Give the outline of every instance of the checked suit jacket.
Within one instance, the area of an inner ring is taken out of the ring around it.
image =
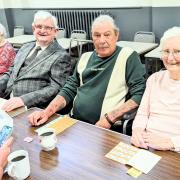
[[[34,48],[36,42],[32,42],[25,45],[19,50],[14,61],[14,65],[9,68],[8,72],[4,73],[0,80],[0,97],[8,99],[12,91],[14,97],[21,97],[24,103],[28,108],[34,106],[42,108],[46,107],[49,103],[57,94],[61,89],[65,83],[66,79],[68,78],[71,71],[71,63],[69,55],[65,51],[55,40],[30,63],[23,71],[24,72],[19,73],[22,69],[23,64],[30,51]]]

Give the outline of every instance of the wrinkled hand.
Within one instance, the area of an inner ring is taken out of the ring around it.
[[[24,104],[23,100],[19,97],[15,97],[11,98],[7,101],[5,103],[2,108],[4,110],[7,112],[8,112],[19,107],[25,106],[24,105]]]
[[[41,110],[43,111],[36,111],[29,115],[28,118],[29,122],[34,126],[38,126],[44,123],[48,120],[48,116],[45,111],[46,110]]]
[[[3,145],[0,149],[0,167],[3,168],[4,168],[7,163],[7,158],[10,152],[11,146],[13,141],[13,137],[10,137]]]
[[[98,121],[97,122],[95,125],[101,127],[108,129],[110,129],[111,126],[106,119],[107,118],[103,118]]]
[[[145,133],[144,129],[140,128],[137,128],[133,129],[131,140],[132,145],[133,143],[136,147],[145,148],[143,149],[148,149],[148,145],[147,144],[144,140],[143,135]]]
[[[163,137],[160,136],[154,133],[150,132],[147,132],[143,134],[143,138],[145,142],[146,142],[148,146],[154,149],[161,150],[170,150],[174,148],[174,146],[171,140],[171,139]]]

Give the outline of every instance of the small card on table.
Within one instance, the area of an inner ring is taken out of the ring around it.
[[[55,131],[56,135],[68,128],[77,122],[78,121],[67,116],[62,116],[60,117],[59,117],[43,126],[35,130],[36,132],[40,132],[43,128],[53,128]]]
[[[161,157],[147,150],[141,149],[138,148],[128,144],[121,142],[116,146],[108,153],[104,156],[106,157],[119,162],[123,164],[125,164],[129,165],[142,172],[146,174],[156,165],[161,158]]]

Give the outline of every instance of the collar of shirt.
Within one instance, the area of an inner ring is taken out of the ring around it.
[[[38,46],[40,46],[41,48],[41,50],[39,50],[37,56],[45,49],[46,49],[46,47],[42,47],[37,43],[36,44],[32,50],[30,52],[27,57],[30,57]]]
[[[34,48],[33,47],[33,51],[37,46],[40,46],[41,48],[41,50],[39,52],[41,52],[45,50],[48,46],[47,46],[41,47],[37,42],[36,43],[36,44]],[[39,54],[40,53],[38,53],[38,54]]]

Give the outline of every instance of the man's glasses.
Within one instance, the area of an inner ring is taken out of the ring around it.
[[[168,50],[162,50],[161,53],[161,57],[164,58],[168,58],[171,53],[175,59],[180,59],[180,50],[177,50],[171,51],[167,49]]]
[[[44,29],[46,31],[51,32],[54,28],[55,30],[55,27],[49,26],[39,25],[35,25],[35,27],[37,30],[41,30]]]

